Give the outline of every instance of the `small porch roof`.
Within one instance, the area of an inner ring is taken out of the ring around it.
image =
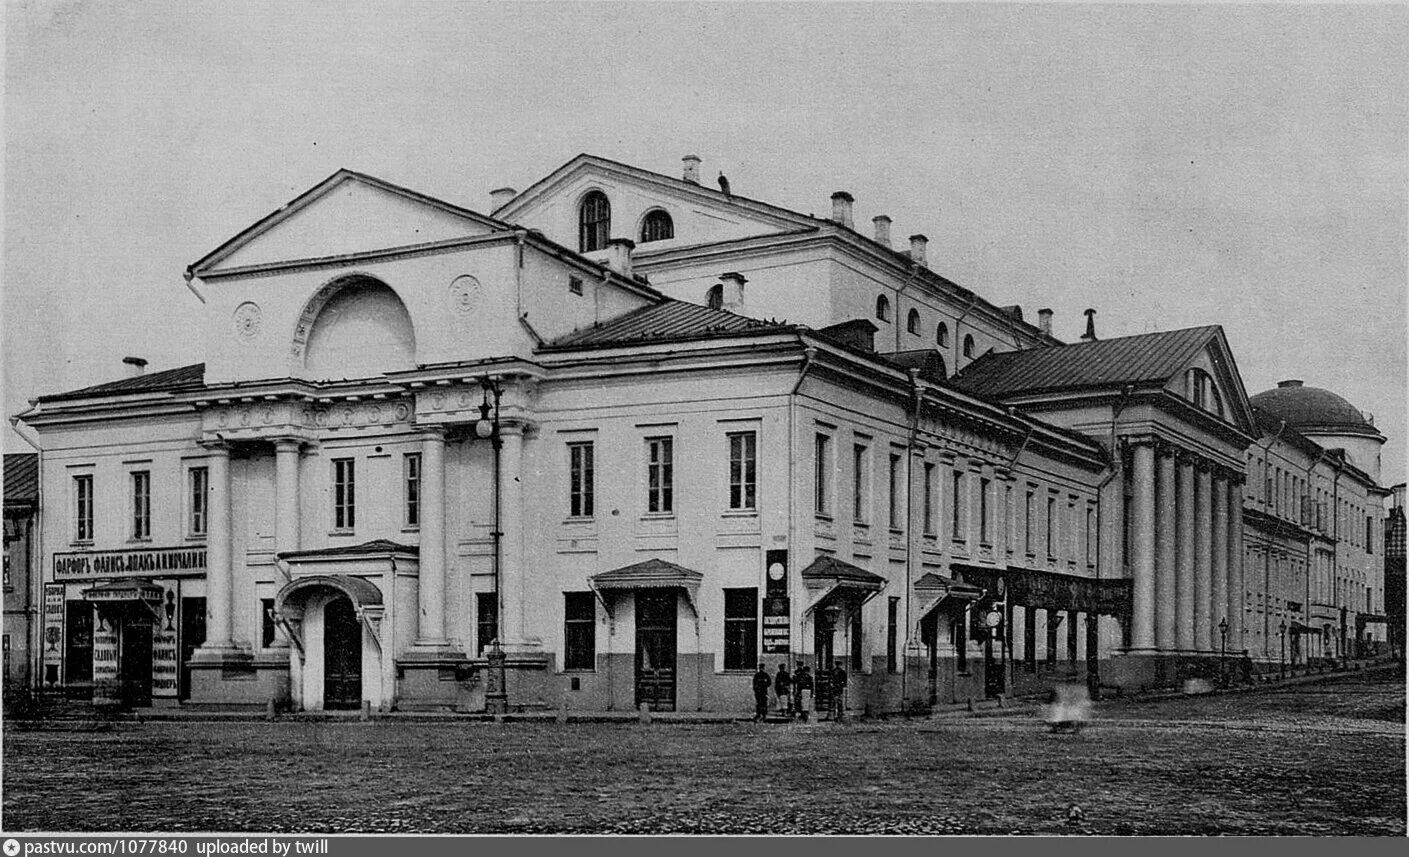
[[[598,591],[662,588],[682,588],[697,590],[703,579],[704,574],[655,557],[641,562],[597,574],[589,578],[590,585]]]
[[[831,556],[819,556],[799,573],[811,595],[803,614],[815,611],[834,596],[848,596],[859,598],[859,603],[863,603],[885,588],[887,580],[881,576]]]
[[[367,580],[347,575],[310,575],[294,579],[280,589],[275,598],[275,613],[282,613],[286,605],[300,607],[310,594],[319,589],[331,589],[344,593],[360,609],[368,607],[379,607],[383,605],[383,596],[379,587]]]
[[[916,580],[913,585],[918,601],[918,616],[921,621],[934,611],[942,607],[946,609],[959,608],[979,600],[984,595],[984,590],[977,586],[957,581],[929,571]]]

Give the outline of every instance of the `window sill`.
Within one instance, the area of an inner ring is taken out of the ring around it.
[[[126,540],[126,544],[133,545],[148,544],[152,543],[152,537],[134,537]]]
[[[588,675],[597,674],[595,668],[565,668],[559,672],[564,675]]]
[[[335,529],[328,532],[328,537],[350,537],[355,535],[355,530],[349,529]]]
[[[69,543],[70,547],[87,548],[91,548],[94,544],[94,540],[90,539],[84,540],[74,540]]]
[[[562,520],[562,525],[578,525],[576,526],[595,524],[595,516],[587,515],[589,516],[568,516]]]
[[[721,517],[730,518],[757,518],[760,512],[755,508],[750,509],[729,509],[721,512]]]
[[[204,533],[190,533],[185,536],[184,539],[189,542],[205,542],[208,538],[208,534]]]
[[[406,533],[419,533],[420,529],[420,525],[406,525],[401,528],[399,532]]]
[[[815,520],[822,522],[830,523],[834,523],[834,518],[832,515],[825,513],[814,513]]]

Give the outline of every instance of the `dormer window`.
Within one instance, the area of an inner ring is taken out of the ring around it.
[[[580,207],[580,251],[584,253],[604,249],[610,236],[610,223],[611,217],[610,204],[605,194],[599,191],[592,191],[584,197]]]
[[[673,222],[670,216],[666,211],[657,209],[649,212],[643,220],[640,239],[641,243],[670,239],[674,237]]]
[[[936,332],[936,342],[939,347],[944,348],[949,348],[949,332],[946,323],[941,321],[938,324]]]
[[[963,348],[962,353],[965,358],[972,358],[974,355],[975,347],[975,343],[972,335],[966,335],[963,341]]]
[[[890,302],[887,296],[883,294],[877,297],[876,304],[875,315],[878,320],[889,322],[891,321],[891,307]]]
[[[706,300],[706,307],[717,310],[722,309],[723,303],[723,284],[715,284],[707,291]]]
[[[912,308],[907,315],[907,331],[911,334],[919,335],[921,325],[920,316],[917,310]]]
[[[1201,368],[1193,368],[1186,371],[1185,384],[1185,397],[1200,409],[1220,417],[1224,416],[1221,399],[1211,376]]]

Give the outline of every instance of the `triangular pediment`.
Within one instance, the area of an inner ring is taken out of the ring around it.
[[[280,209],[246,229],[190,267],[193,275],[201,276],[313,259],[327,259],[456,240],[487,234],[503,227],[493,219],[359,173],[342,169]]]
[[[1247,434],[1256,436],[1255,423],[1248,397],[1222,329],[1215,327],[1204,346],[1193,353],[1179,372],[1173,375],[1165,385],[1165,390],[1220,416]]]
[[[578,208],[584,196],[595,190],[606,194],[611,208],[611,237],[628,238],[637,243],[637,254],[660,250],[815,228],[821,221],[803,214],[733,194],[727,194],[718,188],[717,179],[702,176],[699,184],[586,154],[576,157],[518,195],[493,213],[497,219],[538,229],[554,241],[576,249],[578,242]],[[674,237],[668,240],[643,242],[642,227],[647,213],[663,209],[672,219]]]

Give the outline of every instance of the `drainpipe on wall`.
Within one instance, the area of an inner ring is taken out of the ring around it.
[[[913,490],[914,452],[917,447],[918,427],[921,413],[922,395],[918,369],[912,368],[908,370],[911,387],[911,422],[906,451],[906,529],[905,552],[906,585],[904,595],[905,608],[904,625],[906,632],[903,650],[899,653],[902,681],[902,714],[909,711],[908,685],[908,655],[913,632],[911,624],[911,587],[913,579],[913,543],[916,533],[914,515]]]

